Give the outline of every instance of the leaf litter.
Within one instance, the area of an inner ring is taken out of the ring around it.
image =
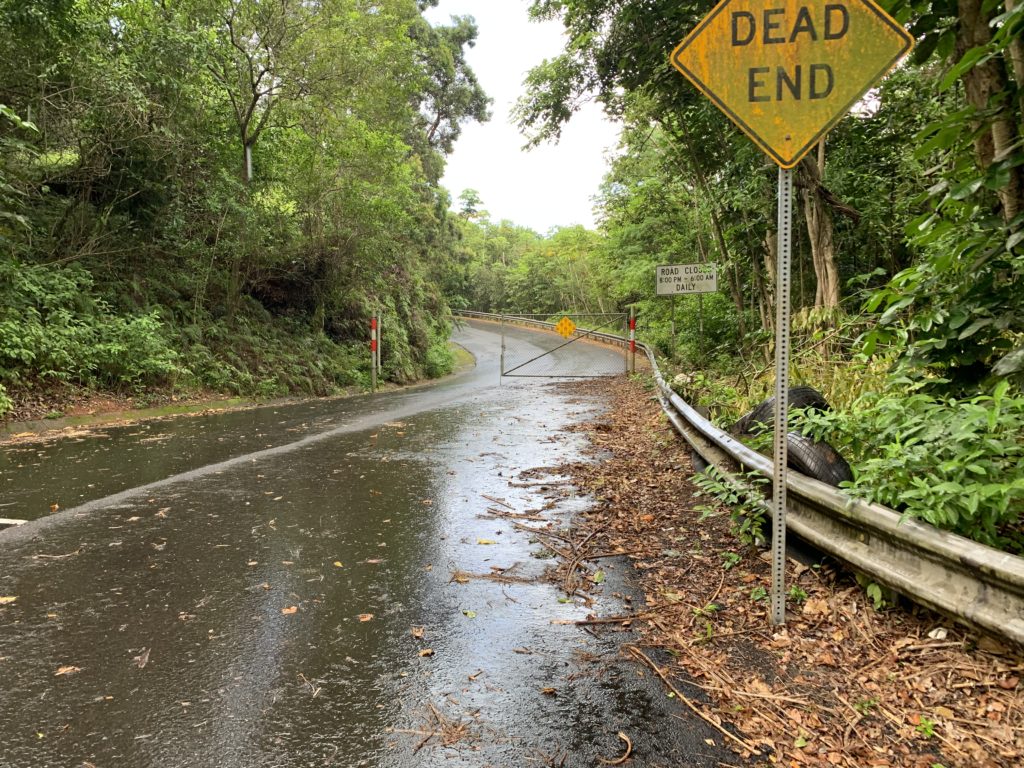
[[[586,434],[592,460],[528,471],[519,477],[565,475],[595,502],[568,535],[542,536],[539,542],[559,555],[558,575],[568,596],[582,595],[597,583],[587,560],[617,555],[631,562],[646,596],[645,605],[631,614],[578,621],[605,631],[628,625],[642,634],[639,642],[622,649],[661,678],[669,692],[723,734],[724,742],[743,756],[758,755],[780,765],[860,768],[957,766],[1012,768],[1024,761],[1024,658],[996,641],[970,632],[923,608],[910,605],[878,612],[850,573],[828,561],[813,569],[790,560],[786,577],[791,589],[786,627],[769,626],[770,558],[755,547],[743,548],[732,533],[727,509],[716,507],[711,515],[692,482],[687,445],[672,431],[655,402],[639,382],[608,380],[565,384],[582,394],[605,396],[613,408],[593,422],[569,429]],[[666,649],[670,661],[659,667],[643,649]],[[701,691],[696,701],[682,689]]]

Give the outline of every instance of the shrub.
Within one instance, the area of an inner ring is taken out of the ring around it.
[[[1008,395],[1009,384],[1003,380],[991,394],[960,401],[916,391],[911,381],[897,380],[893,386],[910,387],[910,393],[867,394],[857,399],[848,411],[803,413],[797,417],[810,436],[829,441],[850,459],[856,476],[848,491],[858,497],[892,507],[907,517],[917,518],[991,546],[1024,551],[1024,535],[1018,528],[1024,505],[1024,397]]]
[[[177,353],[170,347],[157,311],[132,317],[116,314],[104,300],[95,295],[91,278],[85,270],[75,266],[60,268],[23,266],[12,258],[0,261],[0,346],[0,377],[10,382],[25,379],[41,378],[92,385],[137,387],[149,383],[161,383],[180,372]]]

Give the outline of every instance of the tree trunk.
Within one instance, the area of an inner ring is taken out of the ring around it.
[[[242,180],[244,185],[248,186],[252,180],[252,143],[247,143],[243,138],[242,151]]]
[[[995,109],[986,130],[980,130],[975,141],[975,149],[978,165],[984,172],[994,162],[1009,156],[1014,150],[1018,135],[1017,127],[1007,103],[992,99],[1008,89],[1002,57],[994,57],[969,69],[962,77],[968,102],[978,110]],[[957,51],[960,57],[973,48],[986,45],[991,41],[990,14],[984,11],[983,0],[958,0]],[[1009,223],[1024,210],[1024,169],[1018,166],[1009,170],[1008,183],[997,191],[1004,221]],[[1010,54],[1012,60],[1012,44]]]
[[[770,230],[766,235],[763,242],[764,247],[763,260],[763,278],[760,270],[757,270],[759,281],[758,287],[760,312],[763,328],[770,333],[774,333],[774,292],[777,264],[777,250],[778,246],[777,233]]]
[[[798,170],[802,183],[802,194],[813,265],[816,275],[815,308],[833,308],[839,306],[840,294],[839,271],[836,257],[833,233],[833,220],[830,208],[822,193],[822,180],[824,165],[824,154],[819,143],[819,155],[817,163],[809,158],[802,159]]]
[[[1018,36],[1009,42],[1009,54],[1011,62],[1011,67],[1022,104],[1022,111],[1024,111],[1024,40]],[[1005,5],[1007,12],[1011,12],[1017,7],[1017,0],[1005,0]]]

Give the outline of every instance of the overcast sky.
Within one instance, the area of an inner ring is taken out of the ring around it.
[[[443,0],[426,14],[433,24],[447,23],[452,15],[472,15],[480,28],[476,46],[468,52],[468,60],[493,103],[491,120],[483,125],[467,124],[448,163],[442,184],[449,189],[456,204],[460,193],[468,187],[477,191],[493,221],[507,219],[545,234],[552,227],[579,224],[594,227],[592,200],[607,168],[605,155],[617,145],[618,128],[604,119],[598,107],[589,105],[572,119],[557,145],[546,144],[527,152],[521,149],[526,140],[510,122],[509,112],[522,91],[522,82],[529,69],[546,58],[552,58],[563,50],[562,26],[559,22],[534,23],[528,20],[529,0]]]

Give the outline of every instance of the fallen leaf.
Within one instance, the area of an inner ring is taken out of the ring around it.
[[[602,584],[605,580],[605,574],[602,570],[598,570],[592,575],[591,580],[595,584]]]
[[[333,563],[334,567],[338,568],[342,568],[343,564],[339,561],[334,561]]]
[[[370,613],[362,613],[364,614],[359,614],[358,619],[361,622],[367,622],[371,621],[374,617],[374,615]]]
[[[462,612],[466,617],[472,619],[476,617],[477,615],[475,611],[467,609],[464,609]]]
[[[51,513],[53,513],[57,512],[60,508],[59,504],[55,503],[50,505],[50,509]]]
[[[82,670],[76,666],[66,665],[58,668],[56,672],[55,671],[55,676],[60,676],[73,674]]]
[[[414,638],[419,639],[424,638],[425,628],[421,626],[415,626],[411,628],[411,634]]]
[[[513,652],[518,654],[529,655],[533,653],[529,648],[523,647],[513,649]]]
[[[15,602],[19,598],[16,596],[0,596],[0,605],[5,605],[10,604]]]
[[[383,560],[381,559],[368,559],[364,561],[367,564],[379,564],[383,562]]]
[[[137,665],[140,669],[145,667],[149,660],[150,653],[150,649],[143,649],[143,652],[133,658],[133,660]]]
[[[1003,680],[999,680],[997,684],[1002,688],[1006,690],[1012,690],[1016,688],[1020,682],[1020,678],[1016,676],[1013,676]]]
[[[419,657],[429,657],[434,655],[434,649],[426,648],[419,651]]]
[[[281,609],[281,613],[285,615],[291,615],[296,613],[298,609],[297,606],[290,606]]]
[[[802,611],[803,615],[828,615],[830,611],[829,603],[824,599],[810,598],[804,604]]]
[[[542,688],[540,692],[545,695],[553,696],[557,696],[557,690],[552,687],[546,687]]]
[[[492,545],[496,544],[496,541],[488,539],[479,538],[477,542],[480,545]]]

